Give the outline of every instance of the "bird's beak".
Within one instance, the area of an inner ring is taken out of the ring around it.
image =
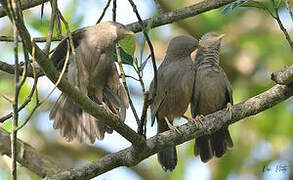
[[[127,35],[135,35],[135,33],[129,30],[124,33]]]
[[[202,45],[203,44],[198,44],[198,49],[204,49],[206,47]]]
[[[219,35],[217,39],[220,40],[225,36],[225,34],[221,34],[220,37]]]

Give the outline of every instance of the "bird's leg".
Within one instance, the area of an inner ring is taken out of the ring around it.
[[[172,130],[178,133],[178,134],[182,134],[182,133],[177,127],[172,125],[169,121],[167,117],[165,117],[165,122],[166,120],[167,126],[168,126],[170,130]]]
[[[229,114],[230,120],[232,118],[233,108],[231,103],[229,103],[231,102],[227,103],[226,111],[230,113]]]
[[[198,115],[194,118],[192,118],[188,117],[184,115],[182,117],[186,119],[188,121],[194,123],[197,128],[199,124],[203,125],[202,118],[205,116],[201,115]]]
[[[106,110],[107,112],[112,113],[113,113],[109,107],[103,102],[101,102],[100,106]]]

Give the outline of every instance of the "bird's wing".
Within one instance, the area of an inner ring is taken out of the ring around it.
[[[123,120],[124,122],[126,115],[126,110],[129,106],[129,100],[126,91],[124,87],[119,80],[119,77],[117,69],[113,61],[111,64],[111,68],[108,80],[105,88],[104,89],[104,96],[103,98],[105,102],[114,113],[116,112],[118,113],[119,112],[121,120]],[[110,58],[109,61],[112,61]]]
[[[199,91],[196,91],[197,85],[197,77],[198,63],[202,57],[201,53],[200,55],[199,53],[201,52],[197,52],[194,62],[193,71],[194,69],[194,75],[192,95],[191,102],[190,106],[191,110],[192,117],[195,118],[197,114],[198,115],[197,111],[198,109],[199,95]]]
[[[157,82],[157,86],[156,93],[155,97],[153,97],[154,93],[154,84],[153,86],[154,81],[151,82],[150,87],[150,95],[153,100],[152,104],[150,105],[151,113],[151,125],[153,125],[155,120],[155,118],[159,110],[161,105],[164,101],[167,96],[167,93],[165,87],[162,86],[166,83],[165,82],[164,71],[168,68],[165,63],[165,65],[164,66],[164,61],[160,66],[158,70],[157,78],[158,76]]]
[[[55,49],[51,57],[51,60],[54,65],[57,69],[57,70],[61,71],[62,68],[65,61],[67,51],[68,47],[68,44],[69,38],[67,37],[63,39]],[[79,30],[72,33],[73,43],[73,44],[76,49],[79,45],[80,41],[84,35],[85,29],[81,29],[83,30]],[[71,52],[71,49],[70,50]]]
[[[226,86],[226,90],[225,95],[226,99],[226,103],[231,103],[233,106],[233,101],[232,90],[232,86],[226,75],[226,74],[222,68],[220,68],[221,72],[222,72],[223,76]]]

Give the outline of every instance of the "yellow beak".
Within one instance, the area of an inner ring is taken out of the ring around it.
[[[220,37],[219,35],[217,39],[220,40],[225,36],[225,34],[221,34]]]
[[[135,33],[129,30],[124,33],[127,35],[135,35]]]

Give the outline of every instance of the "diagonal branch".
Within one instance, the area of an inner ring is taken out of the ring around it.
[[[171,130],[159,134],[147,140],[146,147],[141,151],[135,150],[132,146],[130,147],[115,153],[107,155],[103,158],[79,168],[67,170],[58,174],[46,177],[45,180],[58,179],[89,179],[104,173],[119,166],[126,166],[128,167],[137,165],[140,162],[150,156],[168,147],[171,147],[201,136],[206,134],[210,134],[218,130],[225,125],[230,125],[249,116],[255,115],[272,107],[285,100],[293,95],[293,86],[275,85],[270,89],[254,97],[233,106],[234,113],[231,120],[228,112],[224,109],[208,115],[203,118],[203,126],[197,127],[192,123],[188,123],[183,125],[178,128],[182,132],[182,135]]]
[[[50,174],[55,174],[62,169],[56,164],[58,163],[53,162],[46,157],[41,155],[32,147],[26,143],[18,139],[17,139],[16,143],[17,151],[16,159],[19,163],[38,175],[42,177],[43,177]],[[11,156],[10,143],[11,143],[10,138],[10,133],[9,133],[0,127],[0,153],[9,156]]]

